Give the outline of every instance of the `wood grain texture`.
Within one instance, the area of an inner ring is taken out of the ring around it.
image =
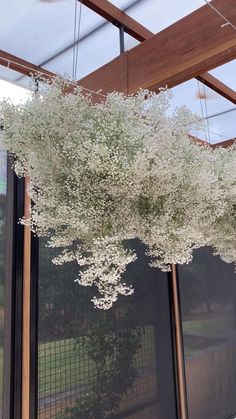
[[[155,90],[167,86],[171,88],[194,77],[196,77],[218,93],[235,103],[236,92],[231,89],[205,71],[232,60],[236,57],[236,33],[230,25],[221,29],[222,19],[217,15],[206,5],[177,22],[156,35],[152,35],[152,33],[106,0],[86,0],[85,4],[105,18],[120,24],[129,22],[131,36],[145,40],[142,44],[130,50],[77,82],[83,87],[96,91],[102,90],[104,94],[114,91],[118,91],[126,93],[134,93],[140,88]],[[0,51],[0,64],[26,75],[34,75],[48,79],[54,77],[53,73],[12,55],[4,51]],[[212,4],[226,16],[232,23],[236,23],[236,15],[235,0],[213,0]]]
[[[110,2],[106,0],[79,0],[82,4],[86,6],[104,18],[117,26],[123,26],[126,32],[131,36],[141,42],[151,37],[153,33],[121,10]]]
[[[236,33],[230,25],[221,29],[222,19],[206,5],[157,34],[146,40],[142,43],[79,81],[78,84],[94,90],[101,90],[105,93],[115,91],[124,91],[124,86],[128,86],[125,93],[134,93],[140,88],[155,90],[167,86],[171,88],[218,66],[230,61],[236,57]],[[235,0],[213,0],[212,4],[226,16],[232,23],[236,24],[236,13]],[[123,60],[125,56],[127,61]]]
[[[1,50],[0,51],[0,65],[1,65],[8,68],[18,72],[26,76],[34,76],[43,77],[43,79],[50,79],[55,76],[55,74],[51,72],[33,64],[27,61],[13,55],[5,51]]]
[[[179,413],[181,419],[188,419],[187,404],[187,396],[185,378],[184,348],[183,347],[183,336],[181,316],[181,310],[179,298],[178,285],[176,265],[172,263],[171,267],[172,293],[172,305],[174,314],[173,318],[175,339],[176,355],[177,378],[178,384]]]
[[[123,12],[107,0],[79,0],[89,8],[94,11],[98,14],[114,24],[118,26],[124,26],[129,34],[130,35],[141,42],[142,42],[152,37],[154,34],[136,21]],[[236,92],[214,77],[208,73],[203,73],[205,74],[195,77],[204,84],[224,97],[235,104],[236,102]]]
[[[197,81],[198,80],[216,92],[230,101],[235,104],[236,104],[236,92],[232,89],[223,83],[212,75],[208,73],[203,73],[205,74],[196,77]]]
[[[128,73],[127,53],[125,53],[103,66],[91,74],[85,77],[78,82],[78,85],[96,91],[101,91],[102,95],[116,91],[128,94],[128,89],[127,80],[128,82],[127,71]],[[99,95],[97,95],[97,99],[99,99]]]

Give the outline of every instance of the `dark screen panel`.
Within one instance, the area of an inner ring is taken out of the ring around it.
[[[219,257],[213,256],[211,249],[205,248],[195,252],[193,262],[185,266],[179,266],[179,275],[184,341],[186,377],[188,400],[189,419],[224,419],[236,416],[236,291],[236,275],[233,265],[224,263]]]
[[[39,262],[38,369],[38,418],[60,418],[103,419],[107,418],[158,419],[176,418],[174,371],[172,359],[172,345],[168,282],[167,275],[149,267],[144,248],[137,243],[138,260],[128,268],[125,280],[133,284],[135,288],[134,295],[122,298],[108,311],[96,310],[90,301],[95,292],[91,288],[79,286],[74,280],[78,274],[78,266],[74,264],[58,267],[51,263],[53,252],[41,242]]]
[[[4,292],[5,286],[4,282],[5,274],[5,266],[6,232],[6,159],[4,154],[0,151],[0,417],[2,417],[2,404],[3,382],[3,361],[4,357],[3,353],[4,341]]]

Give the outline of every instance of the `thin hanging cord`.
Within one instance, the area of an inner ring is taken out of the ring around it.
[[[81,24],[82,16],[82,0],[80,0],[79,18],[77,34],[76,52],[75,57],[75,78],[77,81],[77,76],[78,58],[79,47],[80,39]]]
[[[206,120],[205,118],[207,130],[209,143],[211,143],[211,138],[209,125],[208,114],[207,98],[206,93],[206,87],[204,83],[203,84],[204,100],[205,110],[205,114]]]
[[[209,133],[207,129],[206,120],[205,116],[204,111],[201,95],[200,87],[200,83],[197,79],[196,81],[197,81],[198,94],[200,101],[201,112],[202,116],[204,129],[206,140],[206,141],[210,143],[209,138]]]
[[[78,57],[79,46],[80,36],[81,23],[82,9],[82,0],[80,1],[79,10],[79,18],[78,15],[78,0],[75,0],[74,18],[73,37],[73,45],[74,43],[73,50],[72,70],[72,81],[76,81],[77,77]]]
[[[225,23],[221,25],[222,28],[226,26],[230,26],[235,30],[236,30],[236,26],[227,18],[214,6],[208,1],[210,0],[203,0],[210,8],[222,18],[225,22]]]
[[[31,67],[32,66],[22,64],[12,60],[2,57],[1,56],[1,60],[5,61],[7,63],[7,67],[10,68],[10,64],[13,64],[25,69],[30,70],[32,71],[32,75],[33,77],[37,76],[37,80],[40,81],[45,82],[45,78],[44,80],[45,74],[35,70],[35,68]],[[108,97],[108,95],[103,94],[99,91],[95,91],[84,87],[68,80],[70,86],[75,88],[79,88],[88,92],[89,93],[95,94],[104,98]],[[213,131],[209,131],[210,133],[226,139],[228,139],[228,136]],[[199,122],[201,122],[203,118],[199,118]],[[234,109],[229,110],[233,112]],[[217,114],[218,115],[213,115],[214,117],[219,115]],[[49,78],[51,77],[49,76],[45,76]],[[52,80],[54,76],[51,76]],[[204,116],[204,120],[206,119]]]
[[[76,36],[77,18],[77,0],[73,0],[75,1],[74,6],[74,17],[73,34],[73,42],[74,46],[73,49],[72,66],[72,73],[71,77],[73,81],[75,78],[75,50]]]
[[[28,65],[22,64],[13,60],[6,58],[0,56],[0,59],[6,62],[7,63],[7,67],[10,68],[10,64],[14,64],[16,66],[32,71],[32,76],[37,76],[38,79],[40,79],[45,82],[45,80],[52,78],[50,79],[52,79],[56,76],[54,75],[48,75],[43,72],[38,71],[34,68]],[[105,98],[106,97],[109,95],[102,94],[99,90],[97,91],[92,90],[77,84],[69,80],[66,81],[68,81],[70,86],[76,88],[80,88],[83,90],[87,91],[87,92],[95,94]],[[30,75],[26,75],[24,76],[28,76]]]

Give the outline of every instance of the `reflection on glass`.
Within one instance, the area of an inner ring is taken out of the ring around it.
[[[5,237],[6,231],[5,233],[6,221],[6,165],[5,156],[0,151],[0,417],[2,417],[2,400],[3,378],[3,354],[4,332],[4,287],[5,265]]]
[[[179,267],[179,275],[185,357],[186,379],[188,398],[189,419],[224,419],[236,414],[236,401],[235,397],[236,383],[236,273],[234,273],[234,266],[224,263],[217,257],[213,256],[210,249],[202,249],[195,252],[193,262],[188,265]]]
[[[90,301],[95,289],[79,286],[74,280],[78,274],[78,266],[74,264],[63,266],[54,266],[51,261],[53,250],[47,249],[41,241],[40,248],[39,273],[39,307],[38,330],[39,335],[38,358],[38,418],[83,419],[101,419],[112,418],[115,414],[132,419],[176,419],[169,308],[167,277],[159,271],[149,268],[142,246],[137,247],[141,255],[137,262],[129,267],[126,280],[135,285],[135,292],[133,296],[121,298],[118,303],[109,311],[104,311],[94,308]]]

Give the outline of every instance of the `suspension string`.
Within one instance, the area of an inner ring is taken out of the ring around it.
[[[204,100],[205,109],[205,113],[206,119],[205,118],[207,130],[209,143],[211,144],[211,138],[210,131],[209,122],[208,115],[209,117],[208,111],[207,100],[206,91],[206,87],[204,83],[203,84]]]
[[[75,80],[75,55],[76,49],[75,51],[76,40],[76,36],[77,18],[77,0],[74,0],[74,17],[73,34],[73,40],[72,63],[72,72],[71,79],[74,80]]]
[[[209,141],[209,134],[207,130],[206,120],[205,116],[204,111],[201,94],[200,85],[200,83],[197,79],[196,82],[197,80],[198,95],[200,100],[200,104],[202,117],[204,129],[206,140],[208,143]]]
[[[73,37],[73,49],[72,70],[72,81],[76,81],[77,77],[78,57],[79,48],[80,34],[81,27],[82,7],[82,0],[80,0],[79,11],[79,17],[77,16],[78,14],[78,0],[75,0],[74,18]]]
[[[7,63],[7,67],[10,68],[11,63],[12,64],[16,66],[23,68],[21,69],[26,69],[32,72],[31,76],[35,77],[36,75],[38,79],[40,79],[45,82],[47,80],[52,79],[56,76],[44,73],[43,71],[41,72],[37,70],[29,65],[26,65],[15,61],[8,58],[2,57],[0,55],[0,60],[5,62]],[[105,98],[109,95],[102,94],[99,90],[97,91],[89,89],[71,81],[72,80],[66,80],[69,82],[70,86],[76,88],[80,88],[83,90],[87,91],[87,92],[95,94]],[[26,77],[30,75],[25,75]]]
[[[37,81],[40,81],[45,82],[46,78],[44,79],[45,76],[49,79],[53,79],[53,76],[47,75],[46,76],[43,72],[37,71],[32,67],[28,65],[23,64],[7,58],[1,57],[0,58],[7,63],[7,67],[10,68],[10,65],[13,64],[25,69],[32,71],[32,77],[37,77]],[[93,94],[106,98],[108,97],[108,94],[106,95],[102,93],[98,90],[99,91],[92,90],[88,88],[82,86],[69,80],[66,81],[68,81],[70,86],[76,88],[80,88],[80,89]],[[228,136],[209,130],[210,133],[226,139],[228,139]],[[195,120],[201,122],[202,118],[199,118],[199,119]],[[205,122],[205,115],[203,118],[204,120]],[[192,124],[186,124],[188,126]],[[234,109],[230,110],[233,111]]]
[[[82,14],[82,0],[80,0],[79,17],[78,27],[77,34],[76,50],[75,57],[75,80],[77,80],[77,76],[78,58],[79,47],[80,39],[81,26]]]
[[[236,30],[236,26],[227,18],[214,6],[213,6],[211,2],[208,1],[210,0],[203,0],[213,11],[225,21],[225,23],[221,25],[221,28],[224,28],[226,26],[230,26],[235,30]]]

